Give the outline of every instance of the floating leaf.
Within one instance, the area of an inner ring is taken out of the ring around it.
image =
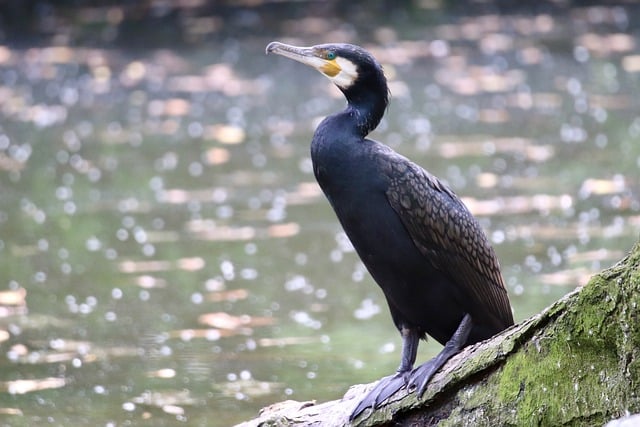
[[[481,188],[494,188],[498,184],[499,180],[499,176],[495,174],[491,173],[481,173],[476,176],[476,184]]]
[[[275,324],[275,319],[271,317],[259,317],[246,315],[236,316],[231,315],[225,312],[216,312],[214,313],[209,313],[201,315],[197,318],[199,323],[217,328],[231,330],[238,329],[242,327],[264,326]]]
[[[213,292],[207,296],[207,300],[214,302],[219,302],[228,301],[233,302],[239,300],[246,299],[250,293],[245,289],[236,289],[233,290]]]
[[[202,269],[206,264],[203,258],[199,257],[194,257],[192,258],[185,258],[179,259],[175,262],[157,260],[145,261],[139,261],[127,260],[120,262],[118,266],[120,271],[124,273],[146,273],[176,270],[196,271]]]
[[[245,139],[246,135],[244,129],[238,126],[231,125],[217,124],[207,128],[205,135],[207,138],[212,139],[224,144],[237,144],[242,143]]]
[[[121,272],[128,273],[154,272],[167,271],[172,270],[172,263],[168,261],[150,260],[152,261],[140,261],[126,260],[119,263],[118,267]]]
[[[154,378],[159,378],[166,379],[173,378],[176,376],[176,372],[174,369],[168,368],[164,368],[166,369],[161,369],[153,371],[147,372],[147,377]]]
[[[625,180],[622,176],[618,176],[611,180],[597,179],[590,178],[585,180],[581,186],[579,193],[581,197],[585,198],[593,194],[598,195],[602,195],[615,194],[623,192],[626,190],[626,184]]]
[[[210,165],[218,165],[226,163],[231,159],[231,153],[226,149],[218,147],[209,148],[204,155],[206,163]]]
[[[193,257],[191,258],[182,258],[177,261],[177,265],[178,269],[186,271],[197,271],[202,269],[207,265],[204,259],[200,257]]]
[[[120,79],[124,86],[132,86],[138,84],[141,80],[145,78],[147,73],[147,67],[143,62],[139,61],[133,61],[127,65],[121,75]]]
[[[137,285],[141,287],[146,289],[157,288],[164,288],[167,284],[166,280],[148,275],[143,275],[137,277],[135,281]]]
[[[184,408],[180,406],[174,405],[163,405],[161,408],[163,412],[164,412],[171,415],[183,415],[185,412]]]
[[[26,289],[22,288],[18,288],[17,290],[0,291],[0,305],[7,305],[20,306],[26,304],[26,297],[27,293]]]
[[[63,378],[50,377],[41,379],[17,380],[12,381],[0,382],[0,390],[5,391],[11,394],[25,394],[30,392],[64,387],[67,381]]]
[[[209,202],[218,200],[216,198],[217,192],[222,191],[218,188],[213,188],[211,189],[198,189],[194,190],[178,189],[170,189],[158,191],[156,198],[159,203],[183,204],[195,201]]]
[[[11,60],[12,54],[11,50],[5,46],[0,46],[0,64],[5,64],[7,63]]]
[[[626,72],[632,73],[633,72],[640,72],[640,55],[627,55],[629,56],[625,56],[622,60],[622,66]]]
[[[250,328],[243,328],[235,330],[217,329],[210,328],[206,329],[188,329],[174,330],[169,332],[169,337],[175,339],[180,339],[183,341],[189,341],[193,339],[204,339],[210,341],[216,341],[224,337],[228,337],[238,335],[251,335],[252,332]]]
[[[292,223],[277,224],[269,226],[267,230],[269,237],[282,238],[291,237],[296,235],[300,232],[300,228],[299,224],[291,222]]]
[[[258,345],[262,347],[282,347],[290,345],[294,345],[309,344],[321,342],[321,337],[283,337],[281,338],[262,338],[258,340]]]
[[[187,229],[194,234],[196,238],[203,240],[216,241],[237,241],[250,240],[256,238],[256,229],[248,226],[239,227],[221,226],[215,226],[215,224],[197,220],[198,221],[192,221],[187,225]]]

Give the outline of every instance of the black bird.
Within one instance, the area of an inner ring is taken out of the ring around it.
[[[416,389],[420,397],[434,373],[452,356],[466,346],[488,338],[514,324],[512,313],[496,255],[477,221],[454,193],[436,177],[382,143],[367,138],[368,134],[377,127],[388,105],[388,87],[382,68],[372,55],[360,47],[348,44],[326,44],[309,47],[297,47],[272,41],[265,51],[284,56],[315,68],[331,80],[345,95],[347,102],[345,110],[327,117],[317,127],[311,143],[311,156],[315,176],[362,261],[385,295],[393,321],[402,336],[401,362],[396,374],[383,378],[351,413],[352,420],[368,407],[375,407],[404,386]],[[419,340],[428,334],[445,346],[435,358],[414,369]]]

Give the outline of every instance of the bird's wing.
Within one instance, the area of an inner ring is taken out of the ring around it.
[[[405,158],[390,150],[381,157],[389,179],[389,186],[386,194],[390,204],[400,218],[420,252],[437,268],[444,272],[458,285],[464,289],[463,295],[469,298],[470,307],[481,305],[489,308],[491,322],[502,329],[513,324],[511,309],[496,255],[479,224],[457,196],[434,176]]]

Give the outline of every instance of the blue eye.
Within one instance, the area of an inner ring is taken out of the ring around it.
[[[327,52],[326,57],[328,60],[332,60],[336,59],[337,56],[335,52],[331,51],[328,51],[330,52]]]

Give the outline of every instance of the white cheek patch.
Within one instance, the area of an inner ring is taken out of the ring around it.
[[[339,87],[345,89],[352,85],[357,78],[357,66],[352,62],[347,59],[340,57],[334,59],[340,68],[340,72],[334,76],[329,78]]]

